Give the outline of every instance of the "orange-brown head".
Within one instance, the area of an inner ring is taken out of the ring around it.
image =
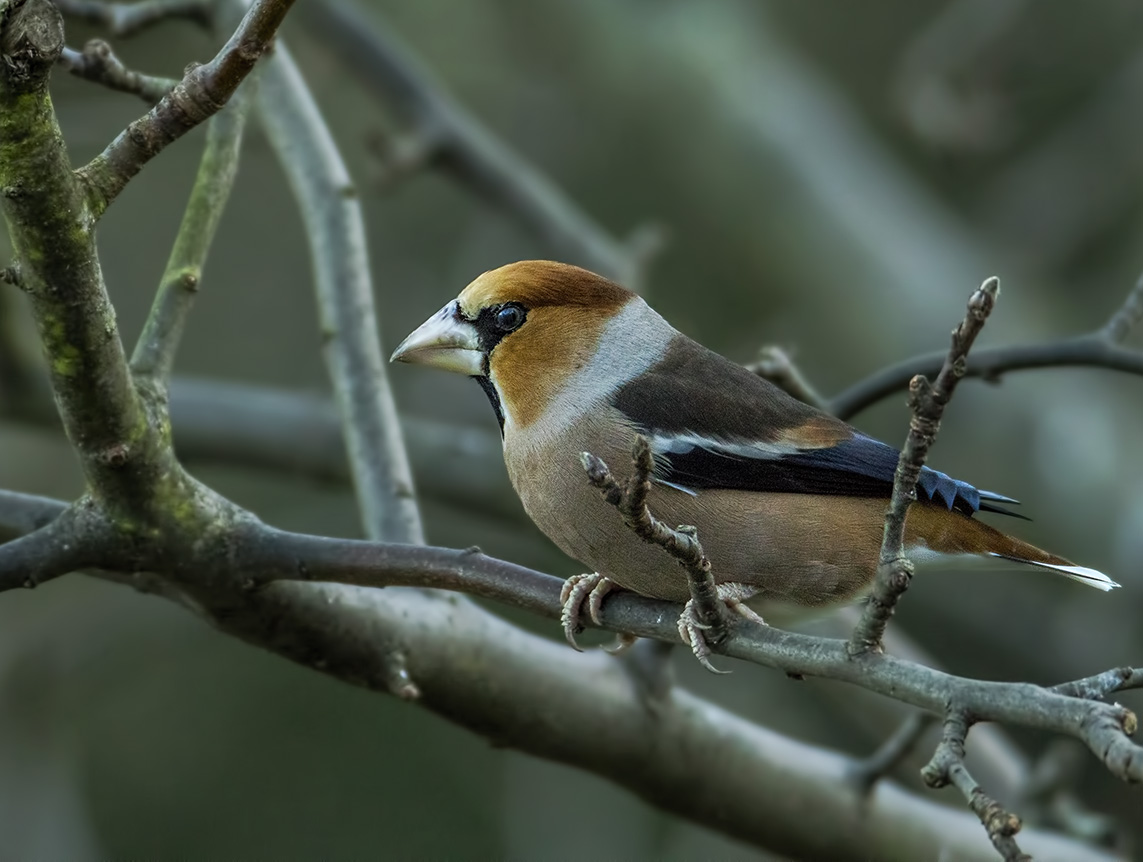
[[[488,393],[503,427],[506,422],[521,429],[534,423],[577,371],[581,371],[596,354],[606,326],[632,301],[642,303],[633,293],[599,275],[571,265],[548,261],[521,261],[482,274],[448,304],[405,339],[392,356],[392,360],[424,364],[476,377]]]

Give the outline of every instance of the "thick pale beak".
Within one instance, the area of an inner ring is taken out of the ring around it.
[[[390,360],[424,365],[470,376],[484,376],[484,356],[475,327],[460,315],[457,303],[454,299],[409,335],[393,353]]]

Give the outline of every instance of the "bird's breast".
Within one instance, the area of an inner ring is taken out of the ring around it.
[[[830,605],[848,601],[866,588],[875,571],[884,502],[878,501],[708,489],[696,495],[656,484],[649,498],[650,511],[670,526],[695,525],[718,582],[740,582],[759,587],[766,600],[802,606]],[[663,549],[643,542],[624,523],[618,511],[588,482],[579,454],[588,451],[604,460],[615,477],[622,482],[632,471],[630,450],[636,430],[619,415],[607,416],[605,411],[595,411],[542,439],[507,431],[504,452],[510,478],[530,518],[565,553],[627,589],[656,598],[683,602],[690,597],[685,571]]]

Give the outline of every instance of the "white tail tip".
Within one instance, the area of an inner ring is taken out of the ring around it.
[[[1057,572],[1076,581],[1103,591],[1109,591],[1122,586],[1098,570],[1079,566],[1056,565],[993,553],[991,556],[1009,559],[1029,565]]]

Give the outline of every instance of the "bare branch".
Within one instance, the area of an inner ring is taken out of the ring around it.
[[[944,410],[965,370],[966,358],[994,305],[999,291],[999,281],[989,277],[969,299],[967,316],[952,335],[952,342],[945,361],[933,385],[920,375],[910,383],[910,404],[913,413],[908,438],[899,457],[889,509],[887,513],[877,575],[863,614],[850,639],[850,651],[854,656],[880,649],[882,636],[899,598],[907,589],[914,569],[904,554],[905,523],[909,506],[916,498],[916,485],[928,452],[936,437]]]
[[[985,828],[991,841],[1006,862],[1031,862],[1031,857],[1021,851],[1014,838],[1022,825],[1019,818],[1003,809],[997,802],[986,795],[965,767],[965,741],[972,723],[964,712],[953,712],[946,719],[942,738],[931,761],[921,772],[929,787],[938,788],[952,784],[960,791]]]
[[[391,104],[413,124],[412,138],[417,164],[433,163],[450,171],[479,194],[517,215],[522,224],[538,233],[562,257],[581,264],[638,291],[647,260],[660,247],[660,232],[641,228],[626,242],[618,242],[579,208],[541,172],[509,148],[447,94],[445,90],[384,25],[372,9],[369,14],[348,0],[324,0],[303,5],[301,13],[317,33],[336,45],[337,55],[384,103]]]
[[[1143,273],[1137,280],[1135,285],[1122,305],[1113,314],[1103,328],[1097,331],[1096,335],[1101,336],[1113,344],[1118,344],[1124,341],[1128,336],[1143,320]]]
[[[425,694],[427,705],[487,733],[490,721],[520,728],[498,731],[498,737],[545,756],[586,762],[680,813],[706,823],[706,808],[695,809],[693,793],[682,808],[651,789],[663,787],[664,774],[648,761],[652,776],[626,768],[614,774],[605,765],[614,760],[610,741],[595,759],[592,738],[560,707],[564,720],[549,728],[557,734],[574,727],[574,742],[536,734],[529,710],[551,708],[550,693],[539,700],[525,679],[559,679],[563,697],[573,677],[587,672],[593,694],[582,692],[597,713],[612,687],[600,665],[567,662],[562,651],[482,614],[471,605],[435,601],[425,594],[341,592],[328,586],[313,594],[277,586],[237,593],[193,586],[194,605],[230,632],[350,681],[387,691],[391,689],[393,661],[377,643],[396,627],[409,641],[408,672]],[[1125,740],[1125,710],[1103,703],[1066,697],[1039,686],[966,680],[875,652],[854,661],[847,653],[845,642],[751,626],[738,627],[720,647],[722,652],[790,672],[841,679],[939,713],[951,699],[978,718],[1041,728],[1082,738],[1096,753],[1117,751],[1105,760],[1114,773],[1130,781],[1143,779],[1143,750]],[[561,580],[470,551],[340,540],[280,532],[248,520],[234,526],[229,554],[197,571],[206,583],[222,584],[206,567],[226,565],[230,582],[240,579],[262,584],[275,579],[329,580],[343,583],[461,589],[554,618],[558,617]],[[602,614],[607,628],[674,642],[676,606],[620,592],[608,600]],[[698,718],[685,693],[676,691],[658,709],[654,732],[640,724],[640,734],[665,734],[683,714]],[[724,808],[716,821],[735,834],[747,835],[758,826],[758,806],[753,802],[729,823]],[[472,671],[455,672],[457,660],[467,668],[474,651],[473,637],[489,663],[479,676],[482,694],[470,688]],[[917,858],[854,848],[836,851],[830,858]],[[1083,859],[1096,851],[1069,844],[1067,852],[1047,853],[1044,858]],[[884,783],[868,805],[876,812],[899,792]],[[839,784],[851,788],[841,795],[852,807],[853,784],[840,780],[851,766],[830,777],[830,798]],[[709,736],[739,745],[735,719]],[[694,770],[705,757],[685,769],[687,787],[707,786]],[[20,506],[0,491],[0,522]],[[787,780],[803,782],[816,772],[804,762]],[[518,691],[512,710],[503,710],[504,685]],[[725,772],[715,769],[708,793],[725,786]],[[41,515],[52,513],[43,501],[32,499],[28,507]],[[720,805],[743,794],[718,792],[710,799]],[[488,701],[489,679],[499,679],[495,705]],[[635,699],[630,708],[646,716],[646,709]],[[770,747],[751,756],[767,758]],[[785,739],[782,752],[797,744]],[[750,799],[760,790],[751,783]]]
[[[50,498],[10,491],[0,491],[0,536],[11,538],[25,535],[48,525],[59,517],[67,508],[65,503]]]
[[[1123,304],[1102,328],[1088,334],[1039,345],[987,348],[975,351],[965,368],[964,377],[980,377],[989,382],[998,381],[1002,375],[1011,371],[1049,367],[1087,366],[1111,369],[1143,376],[1143,352],[1124,348],[1119,345],[1143,317],[1143,276]],[[939,371],[946,357],[942,352],[914,357],[881,370],[854,384],[828,402],[828,410],[840,418],[847,419],[904,387],[917,375],[932,375]]]
[[[295,0],[257,0],[249,9],[229,40],[209,63],[191,68],[180,82],[147,114],[131,123],[102,153],[77,172],[89,190],[89,207],[97,219],[132,178],[153,158],[167,146],[219,111],[271,45],[280,24]]]
[[[73,175],[47,90],[47,78],[64,45],[60,12],[46,0],[30,0],[0,21],[3,31],[0,41],[0,116],[21,134],[5,136],[5,157],[0,163],[0,187],[21,189],[21,194],[1,196],[0,202],[18,258],[20,284],[28,297],[48,363],[52,385],[66,431],[78,451],[87,481],[100,492],[136,486],[141,480],[137,471],[126,462],[147,446],[143,407],[130,380],[112,309],[102,277],[83,188]]]
[[[776,346],[767,346],[762,348],[756,361],[745,366],[751,372],[773,383],[786,392],[801,401],[822,410],[829,410],[828,402],[817,391],[796,365],[786,351]]]
[[[114,53],[108,43],[100,39],[89,40],[81,53],[65,46],[58,63],[73,75],[106,86],[111,89],[136,95],[151,105],[157,103],[177,85],[178,81],[168,78],[148,76],[128,69]],[[118,5],[114,8],[124,8]]]
[[[130,362],[134,374],[165,390],[167,386],[179,342],[201,280],[203,268],[235,178],[245,125],[248,101],[241,88],[225,107],[209,121],[205,147],[194,186],[152,308]]]
[[[1067,696],[1093,700],[1102,699],[1115,692],[1125,690],[1143,688],[1143,669],[1136,669],[1128,667],[1122,667],[1109,670],[1091,677],[1056,686],[1051,690]]]
[[[710,648],[705,641],[718,644],[727,638],[729,631],[724,605],[718,596],[709,560],[703,550],[694,527],[682,525],[675,529],[668,527],[651,513],[647,504],[654,464],[649,443],[643,435],[635,435],[632,452],[633,472],[624,485],[616,481],[603,461],[591,453],[581,453],[581,461],[590,483],[600,491],[605,501],[617,508],[626,525],[643,541],[661,547],[682,566],[687,575],[697,625],[704,629],[704,643],[690,643],[699,661],[711,672],[719,672],[709,661]]]
[[[92,508],[82,501],[75,510],[69,509],[37,529],[11,541],[0,545],[0,591],[16,588],[33,588],[49,580],[69,573],[81,567],[94,564],[97,558],[93,550],[97,537],[89,524],[83,525],[77,515]]]
[[[413,490],[413,483],[379,341],[361,209],[344,163],[307,87],[285,47],[280,46],[262,74],[257,97],[261,120],[298,200],[311,249],[327,366],[337,395],[354,482],[367,534],[373,537],[416,543],[423,542],[423,530]]]
[[[865,760],[854,762],[850,777],[864,793],[869,793],[878,781],[886,777],[912,753],[917,744],[934,721],[934,715],[917,711],[908,715],[881,747]]]
[[[112,35],[125,37],[133,35],[162,21],[176,18],[190,20],[204,27],[211,26],[212,0],[137,0],[131,3],[116,3],[99,0],[55,0],[55,4],[64,15],[107,27]]]

